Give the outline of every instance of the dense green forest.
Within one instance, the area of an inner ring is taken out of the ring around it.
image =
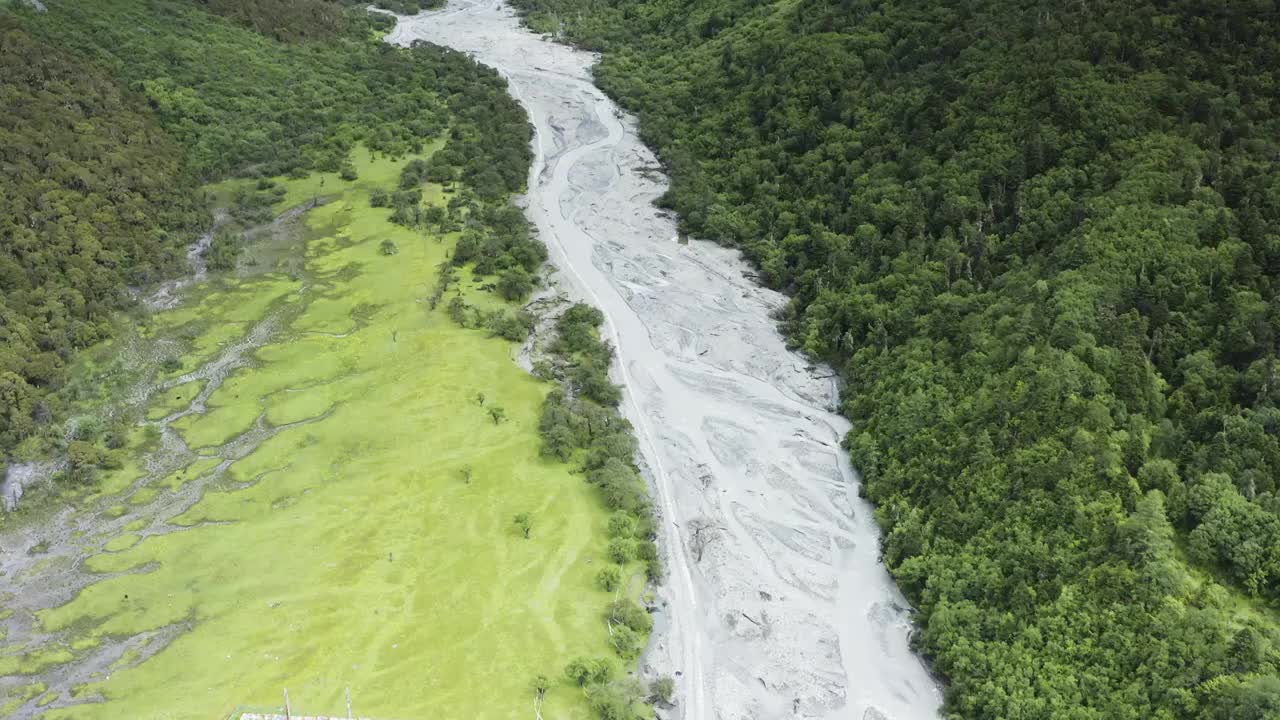
[[[432,46],[396,49],[378,39],[392,20],[327,0],[51,0],[43,14],[21,4],[0,5],[0,147],[0,180],[8,190],[0,202],[0,460],[25,441],[30,452],[62,442],[58,393],[74,351],[109,336],[117,312],[132,302],[129,290],[182,270],[184,247],[211,221],[199,185],[225,177],[300,174],[312,169],[353,171],[345,160],[357,142],[394,157],[421,150],[430,139],[445,138],[436,172],[465,180],[481,200],[500,198],[523,187],[529,159],[527,122],[499,76],[455,52]]]
[[[364,0],[196,0],[212,12],[232,19],[241,25],[278,40],[291,41],[310,39],[329,39],[344,34],[344,30],[350,27],[352,16],[343,12],[343,8],[372,6],[397,13],[411,14],[426,9],[444,6],[443,0],[375,0],[371,3]]]
[[[856,426],[847,443],[885,531],[883,558],[919,612],[917,644],[947,684],[946,712],[957,719],[1280,718],[1280,413],[1276,355],[1280,250],[1280,19],[1275,2],[1179,0],[1098,4],[821,0],[769,4],[747,0],[519,0],[531,26],[604,52],[596,80],[640,118],[643,137],[657,148],[674,180],[664,200],[692,233],[742,248],[769,283],[794,297],[783,322],[797,347],[836,366],[844,380],[843,409]]]

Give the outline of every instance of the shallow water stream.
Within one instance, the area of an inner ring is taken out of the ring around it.
[[[500,0],[453,0],[444,10],[401,19],[387,40],[405,45],[420,39],[464,51],[504,74],[536,126],[535,157],[525,208],[550,248],[562,285],[603,310],[619,357],[617,376],[627,389],[626,412],[636,425],[664,519],[669,575],[662,591],[667,627],[646,658],[656,671],[676,674],[679,715],[691,719],[800,717],[911,720],[937,717],[941,692],[908,645],[909,610],[877,558],[877,532],[870,506],[856,497],[856,477],[839,445],[849,423],[831,411],[835,400],[830,373],[787,350],[770,316],[784,298],[755,284],[737,253],[706,242],[677,243],[675,222],[652,205],[665,188],[653,154],[638,141],[634,125],[590,80],[591,55],[533,35]]]

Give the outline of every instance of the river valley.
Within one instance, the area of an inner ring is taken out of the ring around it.
[[[420,39],[461,50],[504,74],[536,127],[535,152],[525,210],[549,247],[562,286],[600,308],[607,317],[607,336],[618,352],[616,375],[627,391],[625,413],[635,423],[664,524],[670,576],[662,590],[667,630],[656,637],[646,660],[658,671],[676,674],[679,716],[692,720],[796,717],[911,720],[935,719],[942,695],[925,667],[909,649],[910,612],[877,557],[878,537],[871,507],[856,495],[857,477],[840,445],[849,423],[832,412],[836,398],[831,373],[788,350],[770,315],[785,298],[756,284],[736,252],[702,241],[679,242],[674,220],[652,205],[665,188],[655,157],[637,138],[634,122],[590,82],[593,56],[532,34],[499,0],[454,0],[444,10],[401,19],[387,40],[405,45]]]
[[[1148,720],[1280,720],[1280,63],[1280,15],[1270,2],[1085,3],[672,0],[0,0],[0,547],[0,720]]]
[[[453,717],[506,719],[536,712],[560,720],[591,718],[586,694],[562,672],[567,660],[607,653],[613,629],[599,612],[615,595],[599,585],[609,518],[594,489],[569,465],[546,458],[537,430],[548,386],[515,365],[521,348],[475,326],[460,326],[434,307],[459,231],[423,232],[394,223],[373,198],[401,180],[402,165],[440,150],[435,142],[409,159],[356,148],[348,171],[237,181],[204,188],[222,199],[248,191],[271,196],[267,218],[234,268],[208,272],[204,258],[217,224],[190,248],[191,274],[145,291],[146,308],[120,336],[81,353],[70,382],[91,407],[65,425],[68,438],[91,435],[97,412],[118,403],[128,431],[99,475],[75,480],[66,461],[12,465],[4,498],[35,503],[35,511],[0,527],[0,716],[29,720],[216,717],[234,709],[272,710],[288,687],[296,710],[334,714],[351,689],[358,714],[381,718]],[[607,336],[660,518],[666,569],[653,636],[640,668],[645,679],[674,675],[677,701],[660,715],[690,720],[791,718],[936,719],[941,693],[909,646],[910,612],[877,559],[877,528],[840,444],[849,424],[836,413],[833,373],[788,350],[771,317],[786,299],[757,285],[735,251],[677,236],[675,220],[653,206],[666,182],[629,119],[590,81],[594,56],[531,34],[501,2],[463,0],[440,11],[399,18],[389,42],[424,40],[461,50],[504,74],[536,129],[527,194],[519,200],[551,254],[553,294],[583,300],[603,310]],[[464,268],[454,294],[486,312],[508,311]],[[442,211],[459,188],[425,183],[426,204]],[[628,586],[639,598],[644,572],[631,563]],[[516,533],[510,518],[531,515],[533,532]],[[550,677],[549,693],[529,689],[537,676]]]

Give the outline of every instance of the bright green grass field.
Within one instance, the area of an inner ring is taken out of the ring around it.
[[[298,316],[256,355],[259,366],[235,373],[211,398],[209,412],[175,425],[194,448],[221,443],[243,432],[262,414],[272,425],[324,418],[285,429],[232,467],[236,480],[263,479],[249,489],[209,493],[182,519],[230,521],[133,543],[131,535],[89,562],[94,570],[113,571],[159,561],[154,572],[99,581],[71,603],[42,614],[47,629],[84,628],[82,640],[189,621],[192,627],[153,659],[88,687],[108,700],[48,713],[49,718],[219,718],[238,705],[276,706],[287,686],[296,712],[345,714],[344,688],[350,686],[357,715],[388,719],[532,717],[531,677],[544,672],[554,683],[542,711],[547,718],[587,718],[580,692],[562,679],[561,668],[571,656],[610,656],[602,613],[611,595],[597,590],[592,579],[604,562],[606,512],[587,484],[562,465],[540,459],[537,422],[546,388],[512,362],[513,345],[452,324],[442,309],[429,313],[426,302],[449,243],[387,223],[388,210],[369,207],[368,190],[393,186],[401,164],[358,155],[359,180],[349,184],[327,175],[322,193],[343,192],[338,200],[308,212],[307,272],[316,280],[303,294],[303,282],[271,273],[225,283],[155,321],[171,327],[199,318],[207,324],[193,345],[204,357],[286,303],[301,303]],[[532,539],[521,538],[511,518],[522,510],[534,514]],[[496,426],[475,396],[505,408],[507,420]],[[297,181],[285,201],[306,195],[318,179]],[[397,242],[399,254],[384,257],[378,246],[385,237]],[[155,398],[168,411],[177,403],[168,395]],[[470,485],[459,474],[466,464],[475,470]],[[367,320],[360,326],[351,317],[357,309]]]

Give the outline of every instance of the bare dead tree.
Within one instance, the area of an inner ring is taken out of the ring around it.
[[[695,558],[695,562],[700,562],[707,546],[719,538],[719,529],[715,524],[705,517],[699,517],[691,521],[688,525],[691,550]]]

